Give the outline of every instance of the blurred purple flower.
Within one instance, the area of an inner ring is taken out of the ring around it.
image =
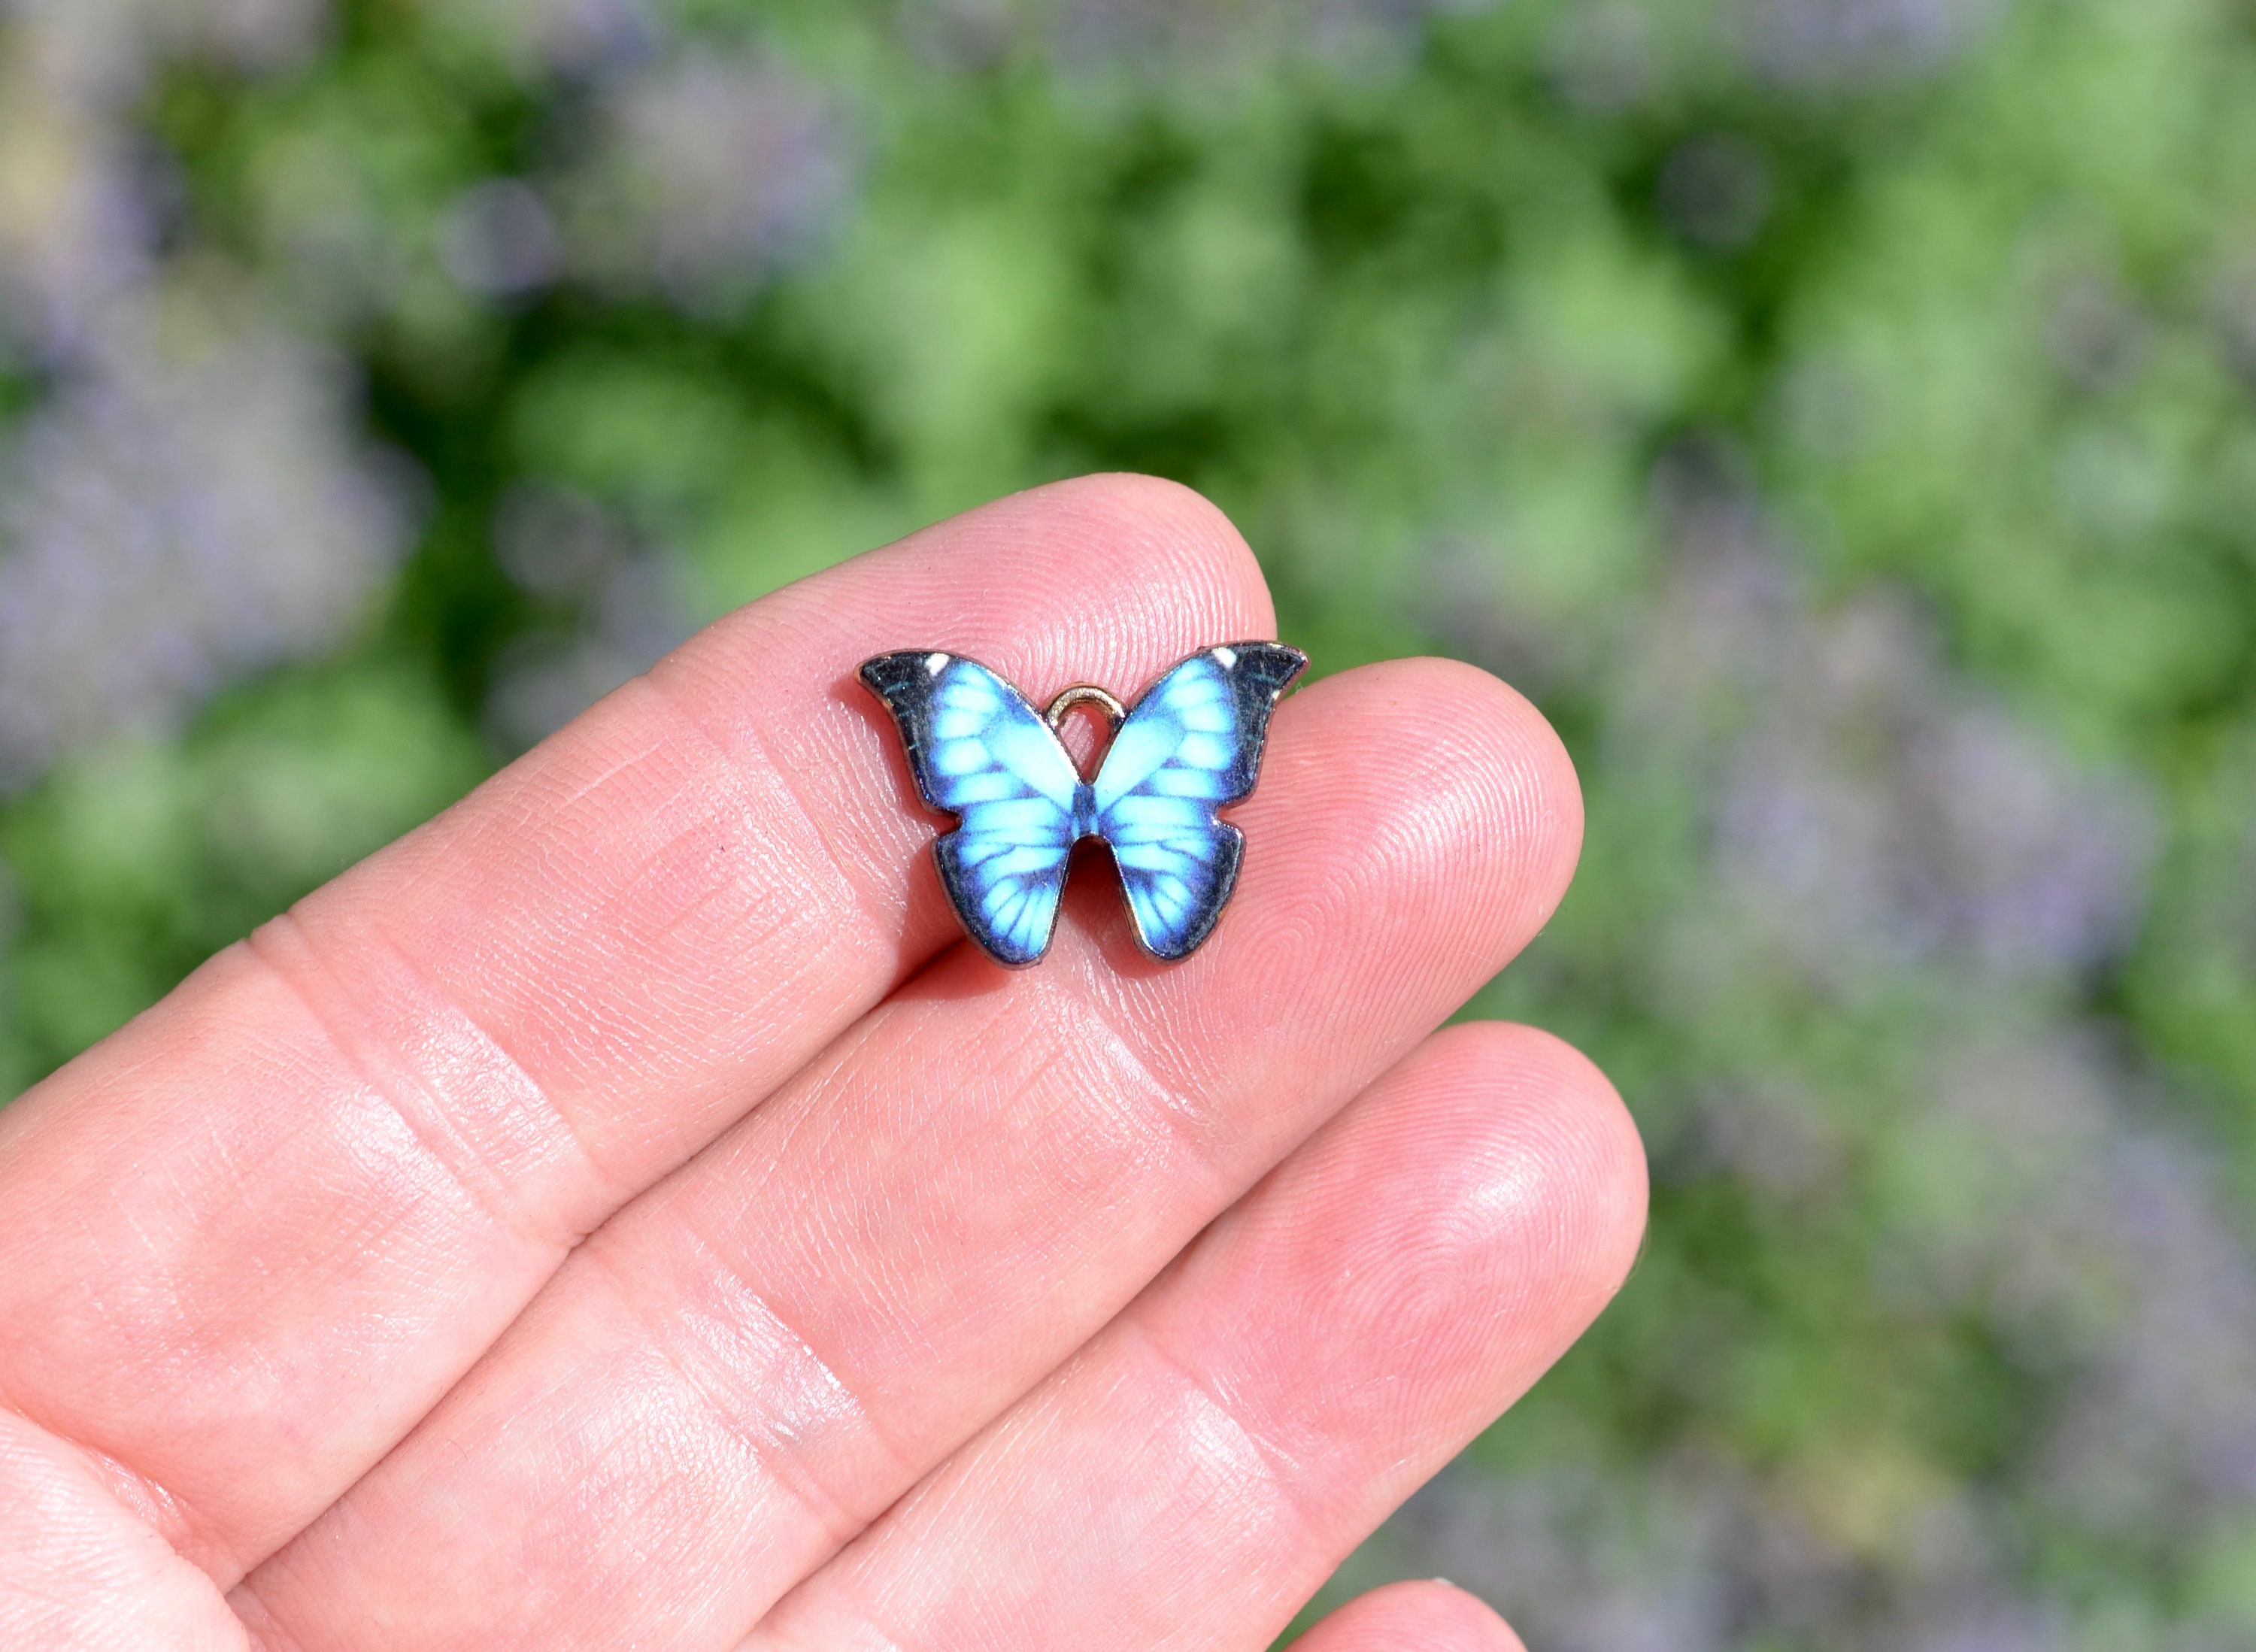
[[[1504,1479],[1466,1463],[1452,1466],[1410,1500],[1344,1571],[1364,1587],[1384,1578],[1443,1575],[1498,1608],[1530,1644],[1569,1652],[1706,1652],[1773,1642],[1886,1652],[2048,1652],[2069,1646],[2063,1615],[2010,1577],[1999,1549],[1967,1524],[1961,1501],[1907,1514],[1912,1545],[1884,1568],[1839,1550],[1781,1486],[1710,1452],[1681,1451],[1623,1468],[1553,1463]],[[1946,1541],[1920,1549],[1917,1528],[1933,1523]]]
[[[1387,1526],[1379,1541],[1385,1571],[1400,1576],[1446,1576],[1505,1613],[1528,1644],[1568,1652],[1717,1652],[1734,1643],[1731,1592],[1726,1568],[1717,1564],[1733,1499],[1722,1485],[1704,1486],[1664,1473],[1641,1479],[1563,1466],[1506,1480],[1458,1464],[1415,1494]]]
[[[195,55],[256,71],[295,60],[320,39],[328,15],[325,0],[6,0],[0,4],[0,322],[42,355],[66,354],[82,346],[101,312],[149,276],[159,224],[151,162],[130,126],[130,108],[159,58]]]
[[[529,594],[550,601],[580,601],[601,588],[617,568],[637,552],[629,529],[595,499],[582,491],[543,480],[529,480],[514,484],[501,500],[495,517],[494,546],[497,561],[512,581]]]
[[[1847,1142],[1818,1099],[1783,1076],[1709,1091],[1698,1098],[1695,1162],[1726,1168],[1747,1186],[1769,1199],[1797,1208],[1836,1194],[1847,1159]]]
[[[2052,1496],[2090,1528],[2122,1534],[2187,1532],[2225,1511],[2256,1512],[2256,1266],[2208,1155],[2168,1121],[2145,1080],[2085,1034],[2061,1027],[2002,1040],[1992,1027],[1979,1041],[1937,1052],[1933,1091],[1899,1143],[1895,1197],[1882,1248],[1892,1269],[1921,1269],[1932,1314],[1979,1310],[2022,1362],[2047,1374],[2060,1400],[2041,1429],[2038,1466]]]
[[[1713,133],[1690,138],[1679,145],[1665,159],[1657,185],[1658,204],[1663,221],[1691,244],[1711,251],[1734,251],[1755,238],[1769,215],[1773,190],[1769,163],[1762,150],[1746,139],[1727,133]]]
[[[8,60],[6,36],[0,34],[0,330],[44,357],[64,352],[87,334],[95,315],[147,275],[156,219],[123,135],[100,113],[39,84],[27,60]]]
[[[527,593],[571,610],[575,623],[536,629],[516,639],[498,662],[484,712],[488,737],[503,752],[519,752],[560,728],[589,705],[655,663],[694,631],[685,573],[674,555],[641,545],[625,526],[587,495],[548,482],[532,480],[512,488],[496,515],[495,553],[504,571]]]
[[[1990,970],[2009,975],[2086,970],[2120,950],[2132,938],[2144,908],[2147,872],[2155,851],[2158,812],[2140,780],[2121,771],[2080,768],[2053,744],[2011,719],[1997,705],[1957,704],[1915,730],[1903,755],[1911,808],[1927,812],[1934,868],[1916,879],[1927,891],[1939,891],[1945,906],[1935,920],[1950,946]]]
[[[1627,625],[1597,691],[1610,708],[1605,759],[1623,785],[1706,797],[1713,882],[1686,922],[1697,932],[1695,972],[1712,981],[1724,950],[1828,987],[1868,986],[1935,966],[2000,981],[2070,978],[2120,953],[2142,920],[2160,812],[2139,776],[2074,762],[2056,742],[1955,680],[1908,603],[1878,589],[1820,611],[1801,587],[1795,554],[1728,448],[1694,443],[1668,455],[1656,471],[1653,502],[1669,554],[1648,604]]]
[[[1656,477],[1656,503],[1675,555],[1638,637],[1621,653],[1638,665],[1611,692],[1618,724],[1644,732],[1634,751],[1713,752],[1699,763],[1713,794],[1714,861],[1734,911],[1796,971],[1825,981],[1948,962],[2008,978],[2076,973],[2114,955],[2128,940],[2142,912],[2157,812],[2135,776],[2079,766],[2047,738],[1955,684],[1909,607],[1881,592],[1863,595],[1826,613],[1808,608],[1773,526],[1728,451],[1691,447],[1666,459]]]
[[[1551,80],[1571,102],[1591,113],[1604,116],[1634,107],[1653,89],[1659,74],[1659,55],[1650,15],[1632,0],[1594,0],[1562,9],[1546,42],[1544,58]]]
[[[2119,1311],[2065,1406],[2051,1442],[2048,1477],[2055,1491],[2092,1520],[2125,1532],[2190,1531],[2217,1514],[2256,1514],[2256,1267],[2217,1185],[2213,1167],[2186,1143],[2149,1129],[2123,1129],[2105,1144],[2105,1203],[2100,1213],[2124,1286]]]
[[[319,41],[330,16],[328,0],[5,0],[0,16],[44,91],[74,101],[112,103],[137,91],[155,59],[171,56],[199,56],[251,70],[272,67],[296,59]]]
[[[2003,1599],[1979,1598],[1954,1603],[1935,1614],[1935,1619],[1908,1641],[1913,1652],[2062,1652],[2077,1643],[2068,1633],[2058,1614],[2028,1603]]]
[[[1214,4],[1212,0],[1076,0],[1064,8],[1059,40],[1070,57],[1171,64],[1264,50],[1301,49],[1333,58],[1404,42],[1437,6],[1428,0],[1238,0],[1237,4]]]
[[[804,253],[835,223],[850,197],[855,166],[847,128],[829,99],[765,57],[700,51],[623,75],[610,89],[599,147],[560,187],[568,244],[575,267],[601,285],[655,285],[678,300],[697,305],[726,299],[757,283],[772,268]]]
[[[2005,978],[2076,973],[2114,955],[2128,940],[2142,911],[2156,815],[2140,784],[2126,773],[2079,769],[2050,743],[1994,708],[1950,694],[1914,628],[1892,611],[1854,604],[1813,629],[1733,759],[1717,814],[1717,855],[1721,874],[1798,964],[1823,975],[1951,961]]]
[[[657,40],[660,28],[645,0],[460,0],[467,15],[484,24],[527,74],[597,76],[645,56]]]
[[[1153,88],[1164,92],[1201,88],[1286,61],[1316,61],[1354,74],[1395,67],[1418,44],[1428,19],[1437,13],[1484,9],[1496,0],[1067,0],[1053,4],[1010,0],[918,0],[904,8],[903,25],[912,40],[943,61],[983,62],[1002,55],[1016,45],[1047,50],[1071,75],[1117,71],[1148,77]]]
[[[509,298],[531,292],[553,281],[561,270],[561,248],[554,223],[540,195],[519,180],[489,179],[463,192],[448,209],[439,227],[439,257],[448,275],[464,289],[487,297]]]
[[[267,333],[202,340],[185,359],[166,355],[144,327],[124,331],[100,363],[78,374],[22,431],[0,481],[0,782],[22,783],[67,747],[120,731],[163,729],[230,675],[330,645],[402,553],[406,523],[399,483],[349,443],[343,388],[332,363],[302,344]]]
[[[2000,10],[2000,0],[1743,0],[1743,26],[1751,57],[1763,68],[1790,84],[1828,86],[1931,72],[1989,24]]]

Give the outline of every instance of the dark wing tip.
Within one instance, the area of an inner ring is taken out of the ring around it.
[[[1308,657],[1298,649],[1278,642],[1246,641],[1225,646],[1235,660],[1227,670],[1242,694],[1260,692],[1273,701],[1307,668]]]
[[[881,699],[892,704],[905,689],[931,676],[927,662],[935,650],[906,650],[878,655],[863,662],[857,673],[865,686]]]
[[[1226,801],[1234,801],[1248,794],[1257,780],[1270,717],[1280,695],[1308,664],[1307,656],[1298,650],[1275,642],[1251,641],[1223,646],[1227,663],[1222,666],[1236,705],[1240,743]]]

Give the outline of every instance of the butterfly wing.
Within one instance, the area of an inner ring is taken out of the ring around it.
[[[899,726],[919,792],[928,806],[959,816],[959,826],[938,838],[934,850],[943,885],[969,935],[996,961],[1016,968],[1039,960],[1049,945],[1074,837],[1081,776],[1052,731],[1015,689],[978,662],[942,653],[910,652],[881,656],[863,665],[860,676],[889,709]]]
[[[1234,888],[1243,853],[1243,835],[1216,812],[1250,794],[1257,778],[1271,713],[1278,698],[1308,663],[1299,651],[1273,643],[1243,643],[1204,650],[1178,664],[1139,700],[1119,729],[1093,786],[1096,829],[1112,847],[1140,943],[1153,956],[1171,961],[1186,957],[1207,939]]]

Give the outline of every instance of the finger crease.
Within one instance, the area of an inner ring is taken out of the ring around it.
[[[1216,1387],[1209,1374],[1178,1355],[1139,1316],[1131,1315],[1124,1322],[1155,1359],[1175,1376],[1188,1397],[1200,1408],[1220,1421],[1244,1447],[1244,1456],[1261,1465],[1259,1476],[1247,1475],[1276,1492],[1280,1507],[1298,1528],[1300,1535],[1313,1543],[1322,1536],[1325,1528],[1307,1489],[1307,1472],[1291,1455],[1247,1423],[1224,1393]]]
[[[694,1394],[720,1428],[750,1454],[767,1474],[822,1526],[832,1553],[869,1524],[876,1511],[866,1512],[826,1484],[811,1466],[795,1458],[787,1444],[747,1418],[730,1394],[699,1373],[696,1361],[681,1358],[671,1340],[679,1325],[662,1322],[650,1311],[645,1295],[612,1258],[610,1246],[589,1246],[613,1293],[649,1335],[651,1344],[688,1392]],[[771,1330],[812,1366],[807,1374],[843,1400],[863,1436],[885,1455],[884,1472],[903,1484],[911,1472],[900,1453],[876,1426],[866,1406],[808,1341],[689,1223],[681,1228],[718,1278],[753,1310]]]
[[[764,1620],[737,1652],[838,1652],[841,1648],[850,1648],[852,1652],[908,1652],[908,1643],[891,1634],[864,1606],[850,1606],[844,1608],[845,1621],[854,1627],[851,1633],[841,1633],[839,1615],[826,1609],[821,1615],[829,1621],[815,1623],[821,1638],[809,1640],[807,1632],[785,1620],[779,1625]]]
[[[268,951],[272,944],[264,927],[243,943],[249,957],[284,987],[320,1027],[326,1041],[406,1131],[428,1161],[436,1164],[491,1222],[528,1246],[561,1256],[582,1235],[565,1222],[540,1219],[515,1196],[511,1181],[459,1129],[447,1132],[458,1144],[452,1153],[441,1145],[441,1135],[395,1094],[395,1080],[369,1060],[358,1041],[343,1029],[297,977],[295,967],[286,967]],[[539,1084],[488,1037],[500,1066],[541,1098],[546,1112],[560,1123],[584,1165],[603,1183],[609,1182],[588,1154],[586,1146]],[[304,948],[314,966],[351,1002],[358,996],[329,969],[308,938]],[[434,1102],[438,1118],[448,1117],[443,1101],[411,1074],[411,1080]],[[271,921],[305,935],[293,914],[286,913]],[[478,1174],[468,1173],[463,1160],[476,1165]]]
[[[600,1211],[590,1224],[568,1226],[569,1241],[575,1244],[640,1190],[643,1184],[615,1175],[605,1167],[580,1124],[533,1076],[497,1034],[443,992],[377,921],[370,922],[367,932],[384,947],[400,969],[438,1003],[457,1017],[495,1054],[497,1068],[504,1077],[516,1078],[538,1103],[591,1179],[601,1200]]]
[[[1216,1141],[1215,1112],[1186,1090],[1165,1080],[1135,1039],[1109,1016],[1097,1002],[1083,996],[1075,1000],[1093,1034],[1103,1039],[1114,1060],[1153,1100],[1147,1110],[1163,1132],[1179,1144],[1217,1189],[1224,1179]]]

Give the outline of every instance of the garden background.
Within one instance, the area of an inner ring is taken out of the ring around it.
[[[2256,1645],[2256,8],[2242,0],[0,0],[0,1096],[12,1093],[151,1001],[205,955],[455,796],[713,615],[803,573],[1008,489],[1097,467],[1156,470],[1204,490],[1244,529],[1319,672],[1409,649],[1451,652],[1501,672],[1542,703],[1582,766],[1591,828],[1582,877],[1548,932],[1476,1005],[1575,1038],[1618,1079],[1650,1143],[1656,1197],[1645,1259],[1588,1342],[1348,1565],[1336,1588],[1439,1571],[1491,1599],[1540,1652],[1847,1648],[1994,1652]]]

